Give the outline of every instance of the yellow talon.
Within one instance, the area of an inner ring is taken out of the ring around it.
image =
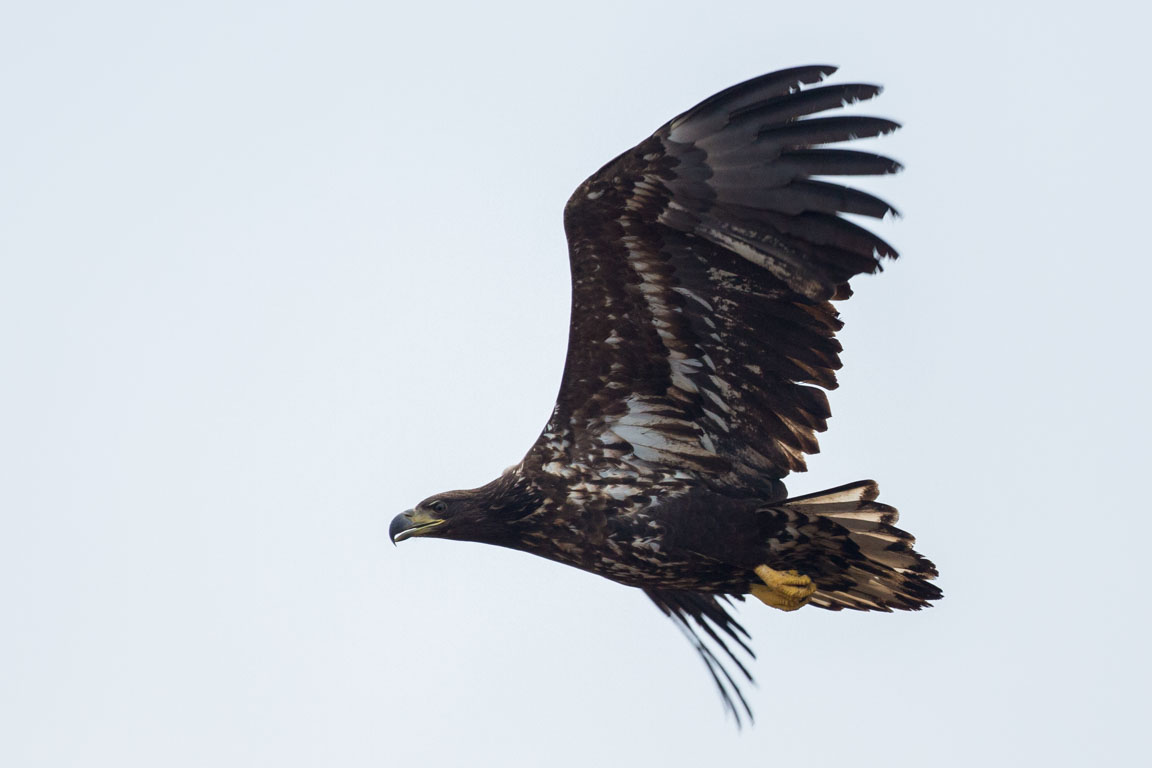
[[[750,593],[767,605],[785,611],[796,610],[806,604],[817,589],[815,585],[809,577],[794,570],[782,571],[775,570],[766,565],[760,565],[755,568],[756,575],[762,580],[764,584],[751,584]]]

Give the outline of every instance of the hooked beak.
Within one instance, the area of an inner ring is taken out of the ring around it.
[[[389,527],[389,536],[394,544],[408,538],[423,535],[428,531],[442,525],[445,520],[431,517],[419,510],[409,510],[396,516],[392,521]]]

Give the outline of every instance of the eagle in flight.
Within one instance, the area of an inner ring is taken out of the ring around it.
[[[897,510],[877,501],[877,484],[867,480],[789,499],[782,478],[806,469],[804,455],[818,452],[816,433],[825,431],[830,412],[824,390],[836,388],[841,323],[832,302],[849,298],[851,277],[881,270],[881,260],[898,256],[888,243],[842,214],[882,218],[895,211],[889,203],[824,178],[892,174],[902,167],[888,157],[833,145],[894,132],[898,123],[874,117],[823,113],[879,94],[881,87],[867,84],[818,85],[835,67],[807,66],[767,74],[721,91],[675,118],[585,180],[566,203],[564,222],[570,253],[572,304],[567,357],[558,399],[542,434],[521,461],[481,488],[435,494],[391,521],[390,538],[434,537],[494,544],[543,556],[640,589],[684,631],[701,655],[736,721],[752,714],[739,685],[753,678],[737,653],[752,655],[748,634],[728,610],[747,595],[786,612],[810,605],[829,610],[919,610],[940,597],[934,564],[913,550],[914,538],[897,527]]]

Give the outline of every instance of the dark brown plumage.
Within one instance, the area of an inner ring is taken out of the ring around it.
[[[897,256],[887,243],[840,214],[884,217],[894,209],[871,195],[814,177],[886,174],[900,170],[900,164],[880,155],[826,146],[894,131],[898,124],[873,117],[816,115],[879,94],[878,86],[857,84],[814,86],[835,68],[812,66],[772,73],[729,88],[675,118],[637,146],[612,160],[575,190],[564,211],[574,291],[567,360],[557,404],[540,438],[520,463],[483,488],[435,495],[395,519],[390,529],[394,542],[417,535],[478,541],[527,551],[640,588],[690,636],[738,721],[748,705],[722,658],[751,680],[736,651],[751,653],[744,630],[728,613],[729,600],[751,595],[786,611],[808,603],[831,610],[916,610],[939,598],[933,564],[912,550],[913,537],[894,527],[896,510],[876,502],[876,484],[867,481],[788,500],[782,478],[805,467],[804,454],[814,453],[830,412],[824,390],[835,388],[841,324],[831,301],[848,298],[851,277],[880,270],[880,260]]]

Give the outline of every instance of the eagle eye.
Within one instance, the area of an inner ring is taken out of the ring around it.
[[[447,506],[445,502],[441,500],[437,500],[429,505],[430,509],[438,514],[446,511]]]

